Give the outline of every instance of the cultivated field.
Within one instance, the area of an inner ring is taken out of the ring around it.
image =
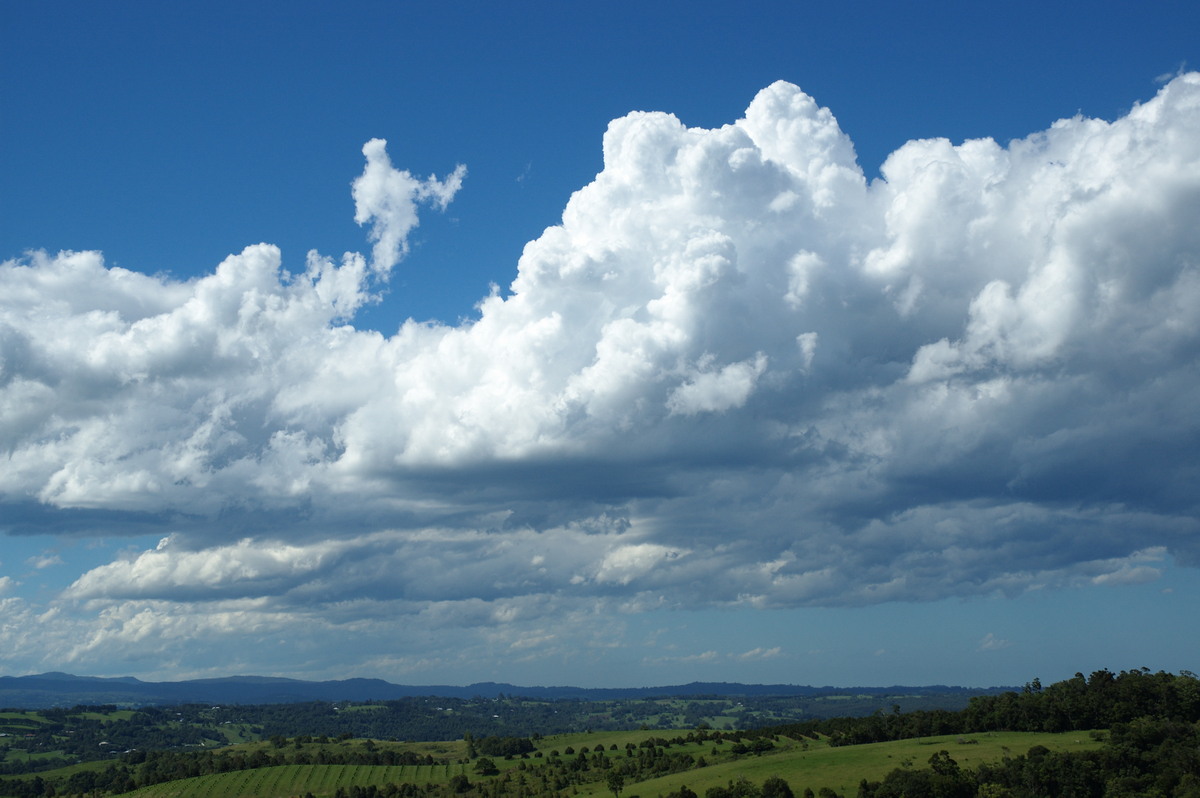
[[[1061,734],[1004,732],[917,739],[855,746],[830,747],[820,740],[798,741],[779,737],[774,750],[760,756],[743,756],[731,760],[725,750],[730,745],[714,746],[712,741],[671,746],[672,751],[713,760],[714,764],[637,783],[626,783],[620,798],[658,798],[685,786],[702,797],[709,787],[722,786],[743,778],[757,784],[774,775],[786,780],[798,797],[806,787],[816,792],[827,786],[843,795],[854,796],[860,779],[879,780],[896,767],[925,767],[931,755],[945,749],[961,766],[968,767],[1021,754],[1037,744],[1053,750],[1075,751],[1099,748],[1101,743],[1082,731]],[[537,747],[542,756],[524,760],[494,760],[502,774],[494,777],[477,777],[471,763],[397,766],[336,765],[284,765],[203,776],[155,785],[125,794],[131,798],[287,798],[311,793],[319,798],[330,796],[340,787],[397,784],[444,784],[455,776],[465,776],[478,785],[522,766],[531,770],[550,760],[550,752],[569,749],[606,749],[610,756],[621,756],[626,743],[636,744],[650,737],[669,737],[688,732],[652,731],[557,735],[540,739]],[[603,780],[577,786],[580,798],[604,798],[612,794]],[[615,744],[620,753],[610,751]]]

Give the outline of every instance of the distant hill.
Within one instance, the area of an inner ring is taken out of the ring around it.
[[[1005,688],[971,688],[944,686],[836,687],[697,682],[681,685],[634,688],[599,688],[520,686],[505,683],[485,682],[463,686],[441,685],[400,685],[377,679],[357,678],[327,681],[308,681],[274,677],[244,676],[164,682],[146,682],[133,677],[92,677],[53,672],[19,677],[0,676],[0,708],[24,709],[62,706],[114,704],[124,706],[168,705],[191,703],[232,704],[258,704],[333,701],[393,700],[410,697],[491,698],[501,695],[537,699],[618,700],[663,697],[698,696],[732,697],[857,695],[861,696],[908,695],[953,695],[966,696],[997,692]]]

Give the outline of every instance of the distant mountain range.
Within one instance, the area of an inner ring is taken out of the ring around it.
[[[852,695],[866,696],[956,694],[965,696],[998,692],[1006,688],[970,688],[945,686],[823,687],[778,684],[758,685],[717,682],[694,682],[682,685],[633,688],[599,688],[520,686],[505,683],[485,682],[462,686],[440,685],[415,686],[394,684],[380,679],[357,678],[319,682],[274,677],[240,676],[167,682],[146,682],[133,677],[89,677],[55,672],[17,677],[0,675],[0,707],[13,709],[112,704],[125,706],[170,705],[190,703],[232,704],[258,704],[333,701],[393,700],[409,697],[490,698],[502,695],[535,699],[617,700],[659,697],[704,696],[734,697]]]

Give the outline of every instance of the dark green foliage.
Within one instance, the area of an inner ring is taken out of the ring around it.
[[[761,788],[761,794],[762,798],[794,798],[793,792],[787,781],[778,776],[772,776],[765,780]]]
[[[1200,683],[1193,674],[1185,672],[1178,676],[1160,671],[1155,673],[1142,669],[1115,673],[1105,670],[1096,671],[1086,678],[1081,673],[1043,689],[1038,679],[1026,685],[1021,693],[1009,692],[993,696],[976,696],[962,713],[964,723],[972,731],[1002,730],[1063,731],[1106,728],[1144,716],[1193,721],[1200,719]]]
[[[480,755],[509,757],[531,752],[536,748],[531,739],[520,737],[509,737],[489,736],[475,741],[475,747]]]
[[[685,785],[681,785],[679,790],[669,793],[665,798],[698,798],[697,794]]]
[[[1145,716],[1192,722],[1200,720],[1200,679],[1186,671],[1179,675],[1142,669],[1116,673],[1100,670],[1085,679],[1082,674],[1044,689],[1036,678],[1021,691],[972,697],[966,709],[956,712],[937,710],[886,714],[881,710],[869,716],[820,719],[744,731],[728,736],[744,746],[746,740],[782,735],[797,739],[826,735],[831,745],[848,745],[954,734],[967,734],[991,731],[1076,731],[1107,728]]]
[[[1028,798],[1112,798],[1154,796],[1178,798],[1195,793],[1200,784],[1200,725],[1163,718],[1140,717],[1127,724],[1116,724],[1105,747],[1097,751],[1068,753],[1050,751],[1042,746],[1034,746],[1025,755],[979,766],[974,772],[961,769],[943,750],[932,757],[927,769],[911,770],[897,767],[880,784],[861,783],[859,792],[860,798],[898,798],[902,796],[929,796],[933,798]]]

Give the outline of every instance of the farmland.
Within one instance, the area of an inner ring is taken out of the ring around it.
[[[1101,671],[1043,688],[1036,680],[1021,691],[974,697],[963,710],[875,711],[864,717],[817,718],[739,729],[715,728],[705,720],[693,726],[618,728],[617,715],[664,719],[703,708],[706,699],[639,700],[600,714],[593,703],[530,701],[508,697],[453,704],[447,701],[338,703],[252,707],[178,707],[137,710],[97,707],[0,713],[0,752],[4,754],[0,794],[18,797],[86,795],[362,798],[693,798],[792,798],[799,796],[891,798],[907,795],[1036,797],[1046,795],[1096,796],[1150,794],[1192,798],[1200,792],[1200,682],[1191,674]],[[370,730],[406,728],[413,718],[481,731],[416,741],[375,734]],[[335,734],[297,732],[304,729],[348,730]],[[610,727],[573,729],[586,721]],[[549,721],[521,727],[535,716]]]
[[[699,794],[744,779],[757,784],[774,775],[784,778],[798,795],[807,787],[817,793],[822,787],[853,796],[861,779],[880,780],[893,768],[920,766],[937,750],[948,750],[961,765],[998,760],[1038,745],[1057,751],[1095,750],[1102,743],[1087,734],[989,733],[975,738],[944,737],[832,748],[822,741],[786,741],[771,753],[746,757],[716,752],[710,743],[687,743],[671,746],[676,753],[705,759],[714,763],[628,785],[628,798],[662,796],[686,787]],[[501,773],[480,779],[468,763],[407,766],[324,765],[285,765],[202,776],[155,785],[126,794],[131,798],[280,798],[296,795],[332,796],[341,788],[411,784],[421,786],[446,784],[455,776],[465,776],[478,794],[493,794],[496,784],[511,784],[522,779],[529,788],[545,779],[539,771],[553,768],[556,757],[561,762],[561,750],[611,751],[614,744],[623,756],[629,743],[636,752],[645,741],[660,737],[643,732],[562,735],[543,739],[532,758],[496,762]],[[611,794],[605,779],[581,783],[574,794],[602,798]],[[686,729],[667,734],[674,738],[687,734]]]

